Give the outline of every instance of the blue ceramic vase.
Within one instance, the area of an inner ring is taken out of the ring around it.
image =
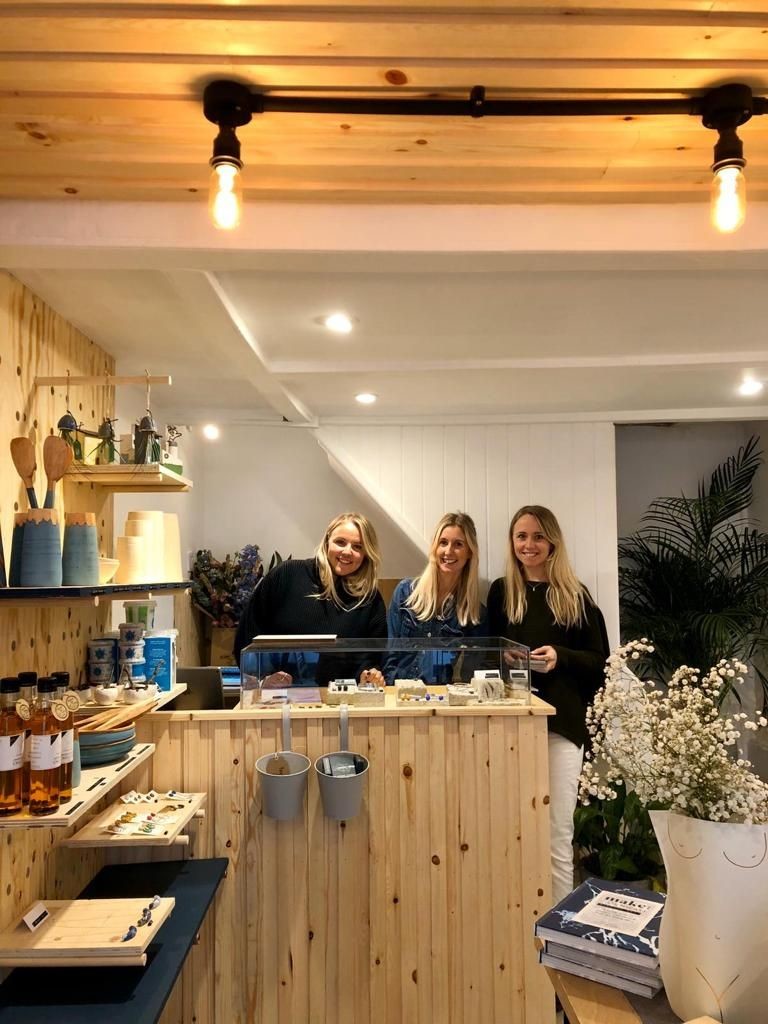
[[[58,587],[62,585],[62,562],[60,532],[57,511],[52,509],[37,509],[26,512],[21,553],[20,582],[21,587]]]
[[[21,585],[20,580],[20,575],[22,551],[24,528],[26,517],[26,513],[16,513],[14,517],[14,524],[13,528],[10,559],[8,569],[8,585],[12,587],[17,587]]]
[[[99,581],[98,548],[97,530],[94,513],[66,513],[62,563],[62,577],[64,586],[96,586]]]

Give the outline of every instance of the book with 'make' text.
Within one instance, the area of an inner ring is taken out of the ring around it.
[[[591,878],[580,885],[540,919],[535,928],[536,935],[542,939],[600,953],[604,957],[653,969],[659,965],[659,933],[665,895],[624,883]]]

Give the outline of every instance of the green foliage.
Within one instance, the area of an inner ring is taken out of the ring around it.
[[[643,519],[643,526],[633,535],[619,542],[619,574],[622,634],[627,637],[652,636],[655,649],[650,666],[658,679],[666,680],[681,664],[703,668],[728,657],[749,661],[768,648],[768,535],[750,525],[747,514],[751,502],[754,477],[763,460],[754,436],[744,447],[717,467],[709,481],[701,480],[696,497],[661,497],[653,501]],[[768,697],[768,680],[759,672],[764,691]]]
[[[617,797],[611,800],[592,799],[588,805],[578,805],[574,817],[574,842],[577,848],[577,856],[585,870],[603,879],[625,881],[633,881],[650,879],[655,888],[660,886],[663,878],[663,863],[648,811],[640,802],[636,794],[627,792],[623,784],[616,787]]]

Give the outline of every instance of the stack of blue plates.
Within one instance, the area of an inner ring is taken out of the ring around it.
[[[103,732],[82,732],[79,736],[81,763],[83,767],[89,767],[109,764],[121,760],[132,748],[135,744],[135,725]]]

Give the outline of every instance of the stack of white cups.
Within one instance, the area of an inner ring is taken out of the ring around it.
[[[154,583],[183,581],[178,515],[156,511],[135,510],[128,513],[122,535],[117,538],[115,557],[120,559],[120,566],[115,578],[115,583]]]

